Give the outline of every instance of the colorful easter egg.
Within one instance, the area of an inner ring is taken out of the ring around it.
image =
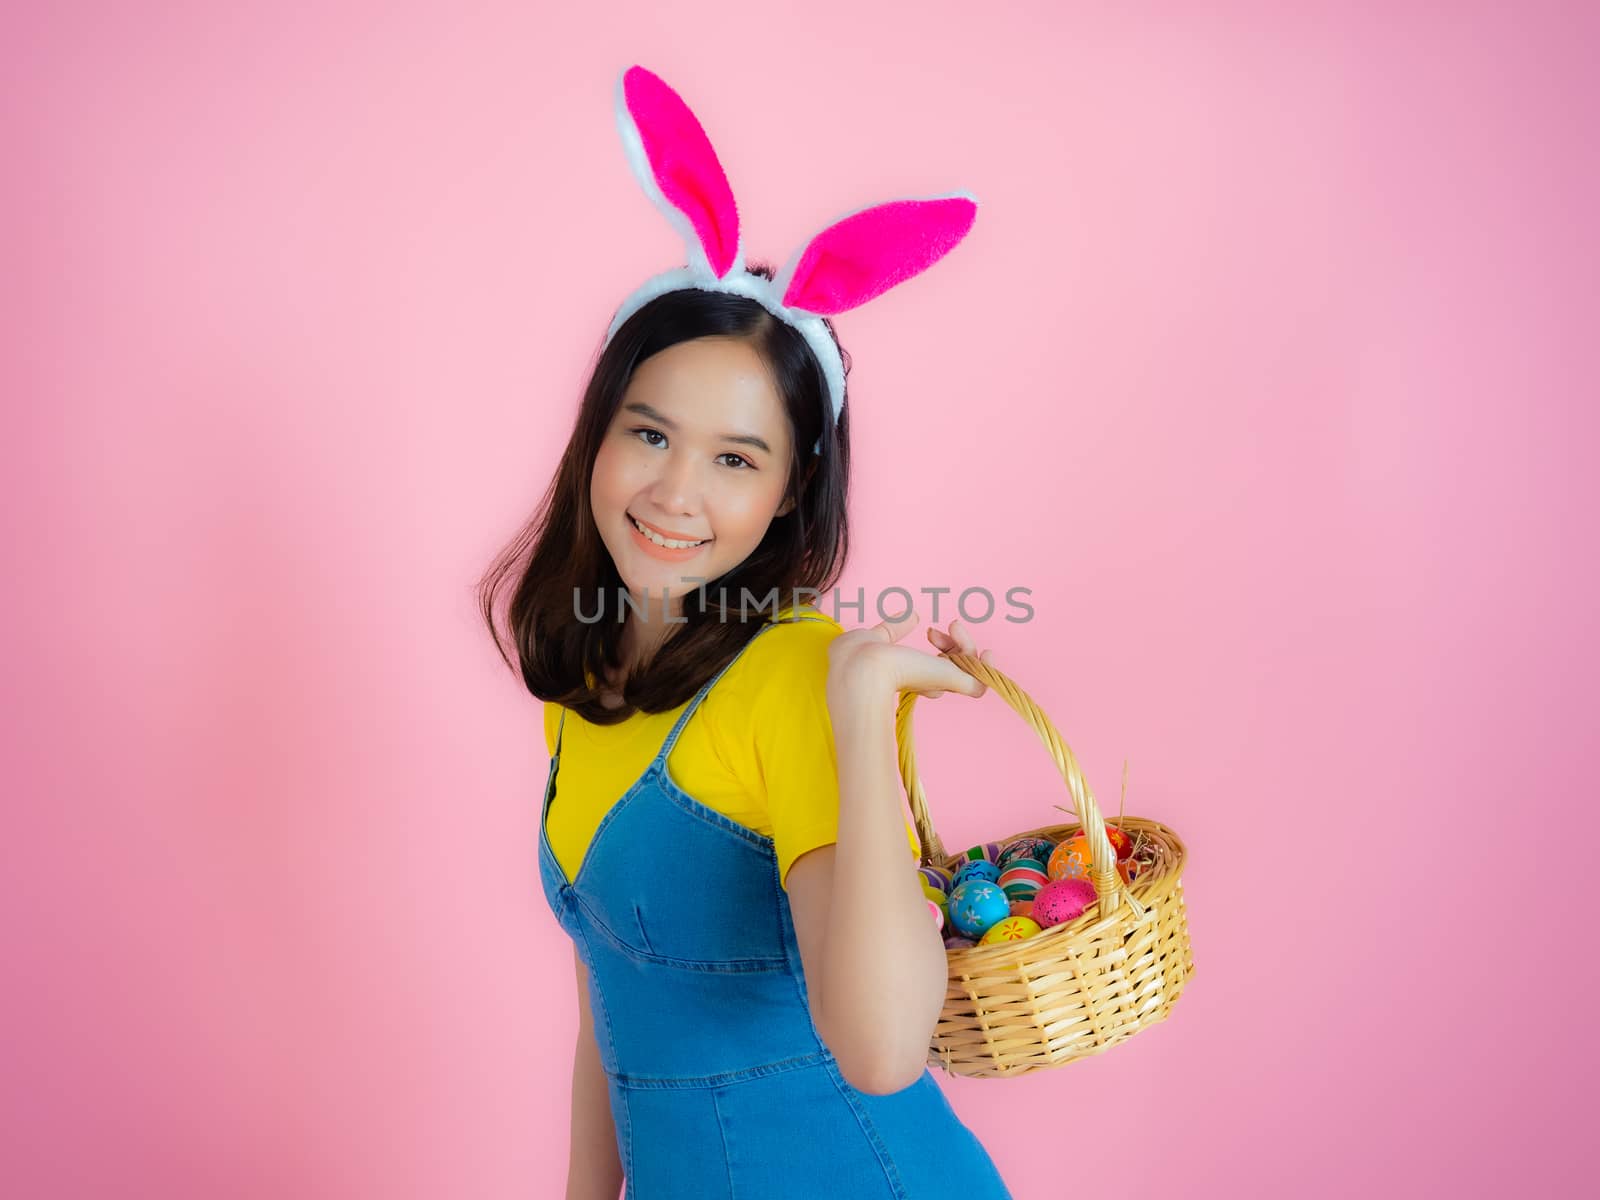
[[[1108,839],[1115,850],[1118,860],[1125,860],[1131,855],[1133,846],[1132,840],[1128,835],[1118,828],[1109,824],[1105,827]]]
[[[1087,878],[1091,869],[1092,857],[1086,835],[1079,833],[1059,844],[1052,853],[1047,866],[1047,872],[1051,880]]]
[[[1001,942],[1020,941],[1038,934],[1042,928],[1035,920],[1027,916],[1009,916],[997,922],[986,931],[980,940],[980,944],[988,945]]]
[[[1015,862],[1002,872],[997,882],[1011,900],[1030,900],[1040,888],[1050,880],[1043,863],[1032,859],[1022,859]]]
[[[944,945],[947,950],[972,947],[978,944],[974,939],[958,935],[952,935],[944,938]]]
[[[1095,889],[1089,881],[1079,878],[1054,880],[1042,888],[1035,897],[1032,919],[1043,928],[1049,928],[1075,919],[1096,901]]]
[[[1132,858],[1117,863],[1118,872],[1124,883],[1130,884],[1141,875],[1145,873],[1146,868],[1144,864]]]
[[[941,905],[945,904],[947,900],[947,895],[945,892],[931,884],[924,883],[922,889],[926,897],[932,901]]]
[[[938,903],[930,899],[927,903],[929,907],[937,929],[942,931],[945,919],[943,907]]]
[[[996,922],[1009,916],[1009,901],[995,882],[982,879],[970,879],[957,884],[949,899],[948,910],[951,925],[964,936],[979,938]]]
[[[951,872],[943,868],[932,865],[924,865],[918,869],[925,882],[931,884],[947,895],[953,884]]]
[[[992,863],[997,861],[1001,848],[999,844],[991,842],[970,847],[960,855],[960,859],[966,862],[977,861],[986,861]]]
[[[1047,838],[1032,836],[1024,836],[1013,841],[1004,848],[998,858],[997,863],[1003,870],[1017,860],[1027,858],[1036,859],[1042,863],[1047,862],[1050,854],[1054,850],[1055,843]]]
[[[996,864],[987,860],[972,860],[967,862],[957,870],[952,883],[952,891],[962,883],[975,878],[994,883],[998,882],[1000,871]]]
[[[1034,902],[1032,898],[1025,900],[1010,900],[1009,907],[1011,916],[1032,916]]]

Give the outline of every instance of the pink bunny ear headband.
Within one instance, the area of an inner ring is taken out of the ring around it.
[[[652,299],[675,290],[696,289],[735,294],[755,300],[801,333],[823,369],[835,421],[841,416],[845,386],[843,360],[822,319],[856,308],[934,265],[966,236],[976,216],[976,198],[964,191],[924,198],[903,198],[856,210],[829,224],[806,242],[771,281],[747,273],[738,213],[731,187],[703,128],[681,97],[656,75],[635,64],[620,74],[615,93],[616,117],[631,170],[653,202],[685,240],[689,264],[652,277],[623,301],[606,333],[606,345],[632,314]]]

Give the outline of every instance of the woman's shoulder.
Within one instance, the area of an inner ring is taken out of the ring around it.
[[[825,685],[829,661],[828,648],[833,639],[844,632],[844,627],[831,617],[809,606],[793,606],[774,615],[772,626],[759,630],[729,669],[725,694],[736,694],[747,702],[783,696],[808,687],[820,688]]]
[[[844,626],[833,617],[818,607],[808,604],[790,604],[778,610],[772,618],[772,622],[777,625],[806,627],[820,625],[842,633]]]
[[[762,630],[750,646],[750,653],[760,659],[814,654],[819,646],[823,648],[835,637],[844,632],[844,627],[836,619],[810,605],[792,605],[778,612],[772,620],[772,628]]]

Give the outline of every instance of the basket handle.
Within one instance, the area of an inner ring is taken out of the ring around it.
[[[1049,751],[1073,799],[1091,851],[1091,881],[1095,889],[1101,917],[1115,912],[1128,893],[1117,869],[1117,857],[1106,833],[1104,819],[1075,757],[1046,715],[1014,681],[989,664],[955,649],[940,654],[1002,698],[1034,730]],[[900,770],[921,849],[921,865],[941,865],[948,856],[929,816],[926,795],[917,771],[910,716],[918,695],[914,690],[901,693],[896,712],[895,727]]]

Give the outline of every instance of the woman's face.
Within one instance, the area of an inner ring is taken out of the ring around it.
[[[681,613],[681,598],[740,564],[758,547],[772,519],[793,507],[783,499],[792,449],[788,418],[765,362],[747,342],[729,337],[706,337],[676,344],[640,363],[602,440],[593,469],[590,499],[598,529],[628,590],[646,611],[642,619],[650,623],[663,616],[662,595],[668,596],[667,612]],[[641,532],[640,523],[662,538],[698,543],[687,547],[665,547]]]

